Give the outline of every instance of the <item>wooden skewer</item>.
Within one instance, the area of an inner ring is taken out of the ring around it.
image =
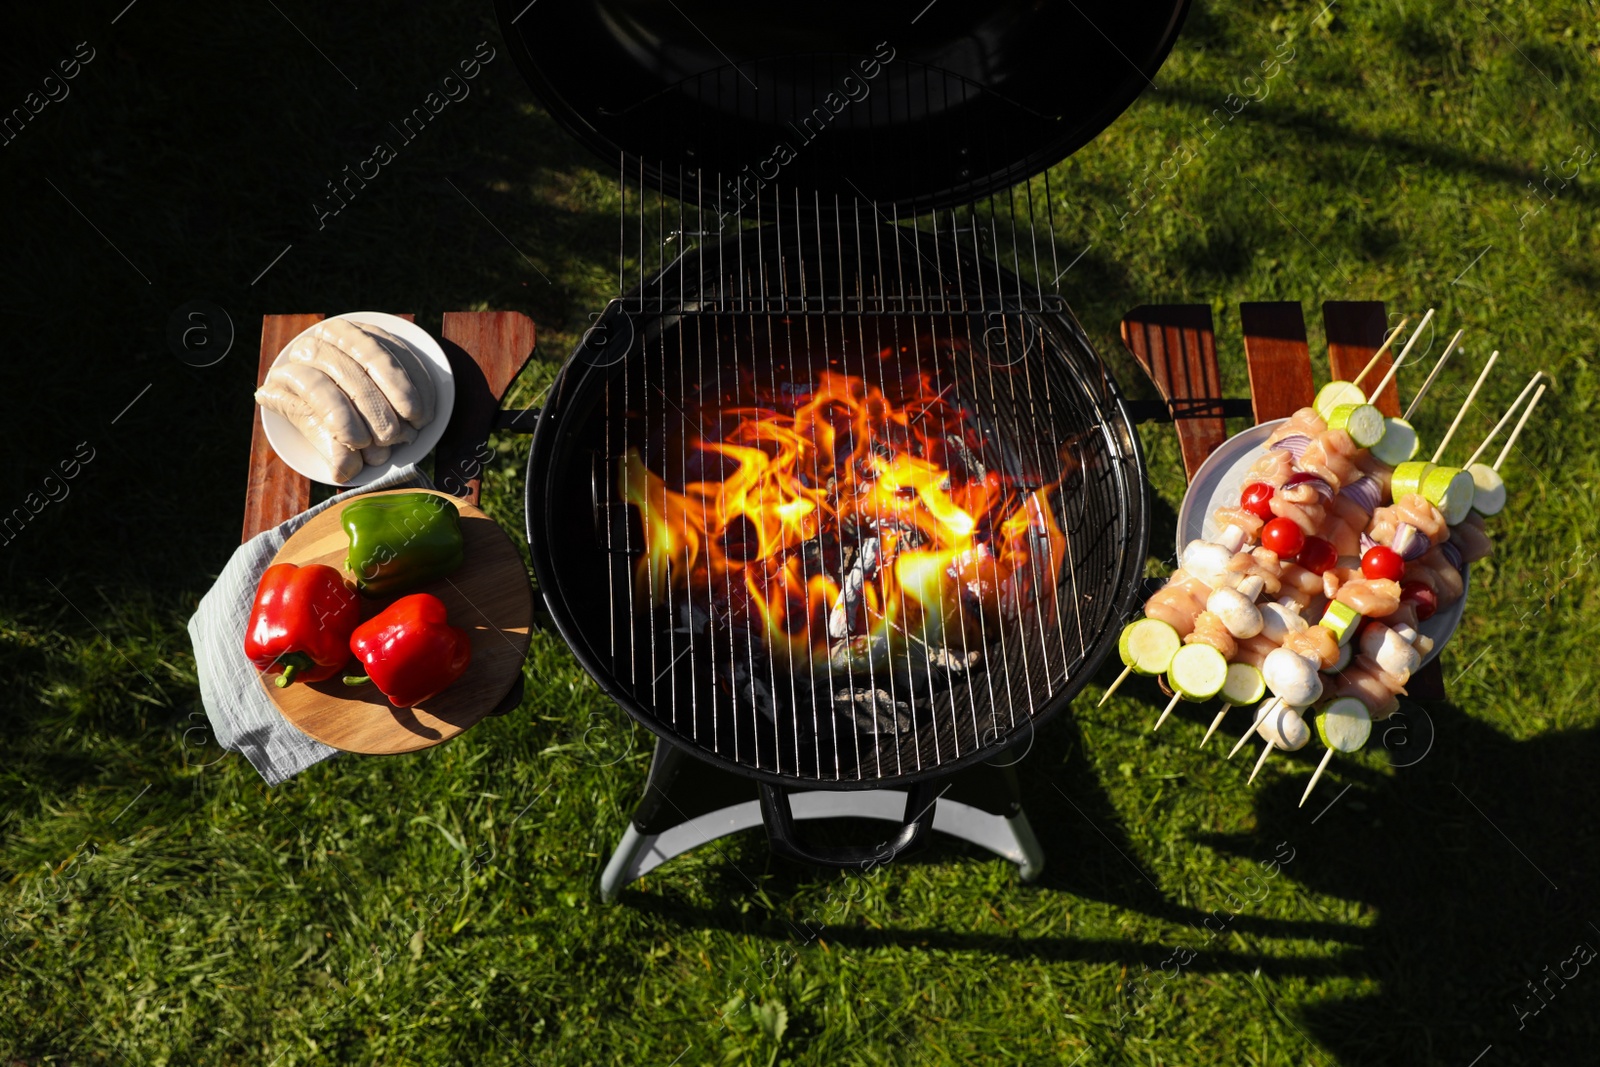
[[[1464,416],[1496,362],[1499,354],[1497,350],[1492,353],[1446,433],[1432,459],[1433,464],[1438,464]]]
[[[1099,707],[1104,705],[1117,690],[1133,670],[1132,664],[1125,667],[1125,668],[1105,693],[1096,706]]]
[[[1203,749],[1210,738],[1220,726],[1229,711],[1234,706],[1229,704],[1224,703],[1214,718],[1199,746],[1198,747]]]
[[[1273,707],[1278,701],[1278,697],[1274,697],[1261,706],[1261,714],[1254,724],[1244,733],[1234,747],[1225,758],[1230,760],[1245,744],[1250,738],[1256,735],[1259,730],[1261,723],[1265,722]]]
[[[1352,383],[1357,386],[1383,355],[1389,350],[1397,336],[1410,319],[1406,316],[1390,333],[1359,374],[1355,378]]]
[[[1493,469],[1497,471],[1508,456],[1512,449],[1516,440],[1545,390],[1545,385],[1541,384],[1513,430],[1498,458],[1493,465]]]
[[[1403,414],[1402,418],[1409,421],[1411,416],[1442,369],[1447,361],[1456,349],[1460,340],[1464,333],[1464,329],[1458,330],[1437,363],[1424,382]]]
[[[1274,748],[1273,743],[1269,741],[1265,746],[1255,765],[1253,770],[1250,776],[1247,780],[1247,784],[1252,783]]]
[[[1298,806],[1303,807],[1306,801],[1334,755],[1334,749],[1328,748],[1325,752],[1306,789]]]
[[[1532,377],[1523,390],[1468,460],[1464,463],[1464,468],[1469,468],[1476,463],[1492,441],[1510,420],[1523,401],[1534,388],[1543,374],[1541,370]]]
[[[1414,344],[1433,315],[1433,309],[1429,309],[1423,320],[1412,334],[1402,352],[1392,363],[1388,372],[1368,397],[1368,404],[1375,403],[1378,396],[1394,378],[1402,364],[1406,361]]]
[[[1175,692],[1172,698],[1152,728],[1152,732],[1158,730],[1175,708],[1182,698],[1182,693]]]

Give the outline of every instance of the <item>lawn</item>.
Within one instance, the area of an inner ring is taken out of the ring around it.
[[[614,287],[616,179],[548,119],[513,71],[486,5],[110,4],[7,17],[6,110],[76,54],[77,76],[0,151],[5,199],[2,510],[19,505],[69,460],[77,475],[0,552],[0,1064],[916,1064],[1593,1064],[1600,1041],[1600,711],[1595,337],[1600,320],[1600,24],[1593,4],[1200,0],[1154,88],[1050,177],[1063,291],[1129,391],[1150,394],[1116,337],[1121,313],[1145,302],[1210,302],[1230,395],[1245,394],[1237,309],[1242,300],[1301,300],[1321,380],[1320,302],[1380,298],[1398,313],[1438,308],[1434,355],[1456,327],[1469,332],[1416,421],[1436,441],[1492,348],[1501,360],[1460,433],[1475,443],[1536,368],[1555,380],[1506,469],[1512,496],[1443,667],[1451,699],[1413,717],[1417,755],[1395,766],[1380,747],[1336,763],[1306,809],[1295,807],[1318,748],[1272,761],[1248,787],[1249,762],[1196,750],[1209,709],[1183,710],[1154,737],[1155,686],[1134,683],[1097,708],[1109,667],[1018,768],[1049,866],[1031,886],[1002,861],[944,839],[918,859],[857,878],[774,860],[755,831],[673,862],[602,906],[596,880],[643,787],[651,739],[608,703],[552,634],[535,635],[523,707],[435,750],[392,759],[336,758],[274,789],[210,739],[184,623],[238,541],[260,318],[271,311],[411,310],[432,331],[450,308],[518,308],[537,322],[540,344],[510,403],[532,403]],[[334,215],[324,188],[483,41],[496,51],[471,87]],[[165,338],[172,310],[197,298],[225,308],[238,332],[229,355],[207,368],[176,360]],[[1164,567],[1183,479],[1170,426],[1144,427],[1155,511],[1151,571]],[[485,506],[518,531],[526,437],[496,435]],[[1212,110],[1244,103],[1208,144],[1197,131]]]

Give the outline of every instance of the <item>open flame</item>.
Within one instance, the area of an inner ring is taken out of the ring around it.
[[[632,446],[617,462],[618,491],[643,520],[644,550],[636,565],[636,595],[650,605],[689,604],[708,624],[758,634],[775,662],[790,670],[871,667],[907,655],[972,666],[1003,624],[1031,611],[1052,618],[1066,544],[1049,502],[1061,478],[1031,487],[996,467],[966,413],[923,375],[902,384],[899,404],[861,377],[824,370],[814,385],[777,406],[681,409],[688,432],[681,490],[672,488]]]

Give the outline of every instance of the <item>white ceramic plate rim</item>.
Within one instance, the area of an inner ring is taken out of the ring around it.
[[[1283,420],[1276,420],[1251,427],[1226,440],[1208,457],[1191,481],[1178,513],[1176,552],[1180,554],[1184,545],[1197,538],[1212,539],[1219,531],[1213,518],[1214,511],[1220,506],[1236,504],[1248,469],[1265,450],[1265,443],[1273,431]],[[1470,588],[1470,574],[1463,574],[1464,592],[1458,600],[1419,625],[1418,630],[1434,640],[1434,648],[1421,660],[1424,665],[1438,656],[1459,627]]]
[[[335,486],[350,487],[365,485],[406,464],[421,461],[437,445],[449,420],[454,400],[453,374],[447,357],[438,342],[422,328],[409,321],[387,313],[371,312],[352,312],[328,317],[379,327],[402,339],[420,358],[434,384],[436,395],[434,420],[419,431],[415,441],[394,449],[386,464],[365,466],[350,481],[335,481],[328,463],[307,438],[284,417],[275,412],[261,409],[263,429],[273,450],[291,469],[312,480]],[[288,350],[311,330],[309,326],[284,346],[272,363],[275,368],[286,360]]]

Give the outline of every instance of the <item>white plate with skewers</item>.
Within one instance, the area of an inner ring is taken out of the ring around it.
[[[289,354],[315,337],[318,329],[341,320],[384,331],[374,339],[405,372],[405,382],[358,381],[358,388],[375,387],[360,403],[353,399],[344,383],[324,382],[342,391],[355,410],[359,427],[371,432],[372,426],[363,413],[381,409],[378,418],[396,418],[408,414],[412,417],[398,428],[413,440],[382,447],[387,454],[358,448],[364,457],[360,469],[339,478],[331,461],[294,421],[278,410],[259,406],[264,432],[275,453],[295,472],[320,483],[348,487],[369,484],[395,468],[421,461],[437,445],[449,421],[455,394],[453,374],[447,357],[436,339],[412,322],[390,314],[375,312],[350,312],[325,319],[297,335],[279,352],[272,365],[273,370],[295,362]],[[419,387],[414,379],[425,374],[432,402],[420,415],[394,407],[384,399],[405,386]]]
[[[1210,455],[1193,477],[1178,512],[1176,549],[1180,556],[1185,545],[1196,539],[1215,540],[1221,532],[1213,516],[1219,507],[1237,505],[1250,468],[1266,452],[1266,443],[1274,429],[1286,420],[1275,420],[1251,427],[1229,438]],[[1421,661],[1424,665],[1438,656],[1461,622],[1470,585],[1470,575],[1463,571],[1463,595],[1418,625],[1417,630],[1433,639],[1435,645]]]

